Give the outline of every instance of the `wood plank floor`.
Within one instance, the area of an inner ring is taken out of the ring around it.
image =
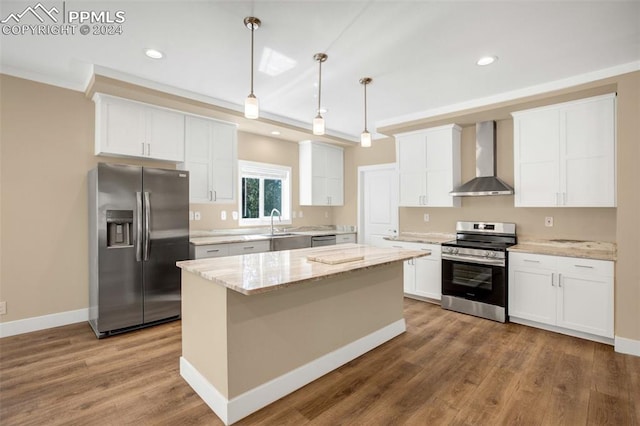
[[[618,354],[609,346],[514,324],[501,324],[448,311],[427,303],[405,299],[406,333],[237,423],[241,425],[552,425],[640,425],[640,358]],[[4,425],[221,425],[220,421],[180,377],[178,360],[181,353],[180,321],[97,341],[87,324],[78,324],[0,339],[0,423]]]

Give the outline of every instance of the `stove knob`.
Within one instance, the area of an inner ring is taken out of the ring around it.
[[[454,254],[458,254],[459,250],[456,248],[454,248],[452,252]]]
[[[489,258],[494,257],[495,257],[495,252],[491,251],[486,251],[485,254],[485,256]]]

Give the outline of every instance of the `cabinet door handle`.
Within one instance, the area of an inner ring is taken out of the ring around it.
[[[562,287],[562,281],[561,283],[562,278],[562,274],[560,273],[558,273],[558,287]]]
[[[148,156],[152,155],[150,153],[150,143],[147,143],[147,154]]]
[[[214,190],[213,193],[213,201],[217,201],[217,191]]]
[[[567,203],[567,201],[566,192],[564,192],[562,193],[563,205],[566,205]]]
[[[213,201],[213,191],[209,191],[209,201]]]
[[[400,246],[392,246],[392,248],[402,249],[402,247]]]
[[[243,249],[247,250],[252,249],[254,249],[254,246],[245,246],[247,247],[243,247]]]
[[[144,157],[145,153],[144,142],[142,143],[141,144],[141,153]]]
[[[585,265],[580,265],[576,264],[573,266],[580,268],[586,268],[591,269],[595,268],[593,266]]]
[[[551,276],[551,285],[554,286],[555,286],[554,281],[555,273],[552,273]]]
[[[559,199],[560,201],[559,195],[560,195],[557,191],[555,194],[555,201],[556,205],[559,205],[560,203]]]
[[[541,263],[539,262],[541,261],[537,260],[524,259],[524,262],[537,263]]]
[[[213,249],[211,250],[207,250],[207,253],[215,253],[221,251],[218,249]]]

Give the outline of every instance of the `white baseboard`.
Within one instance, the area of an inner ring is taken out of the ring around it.
[[[615,335],[615,341],[614,348],[615,352],[632,355],[640,357],[640,341],[621,337]]]
[[[226,425],[234,423],[254,412],[285,396],[367,352],[406,331],[405,319],[401,319],[370,334],[259,386],[230,400],[225,397],[183,357],[180,358],[180,369],[181,375],[185,380]]]
[[[51,328],[86,321],[88,321],[89,315],[89,309],[86,308],[77,310],[58,313],[18,320],[0,323],[0,338]]]

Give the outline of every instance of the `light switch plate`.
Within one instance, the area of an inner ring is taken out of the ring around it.
[[[236,211],[232,211],[232,216],[233,220],[238,220],[238,212]]]
[[[221,220],[224,221],[227,219],[227,214],[225,210],[224,210],[222,211],[221,212]]]
[[[545,217],[545,226],[548,227],[553,227],[553,217]]]
[[[424,222],[429,222],[430,218],[429,214],[427,213],[425,213],[423,217],[424,218]]]
[[[198,221],[201,220],[201,213],[199,211],[195,211],[197,212],[194,212],[194,220]]]
[[[189,211],[189,220],[194,220],[194,213],[193,211]]]

